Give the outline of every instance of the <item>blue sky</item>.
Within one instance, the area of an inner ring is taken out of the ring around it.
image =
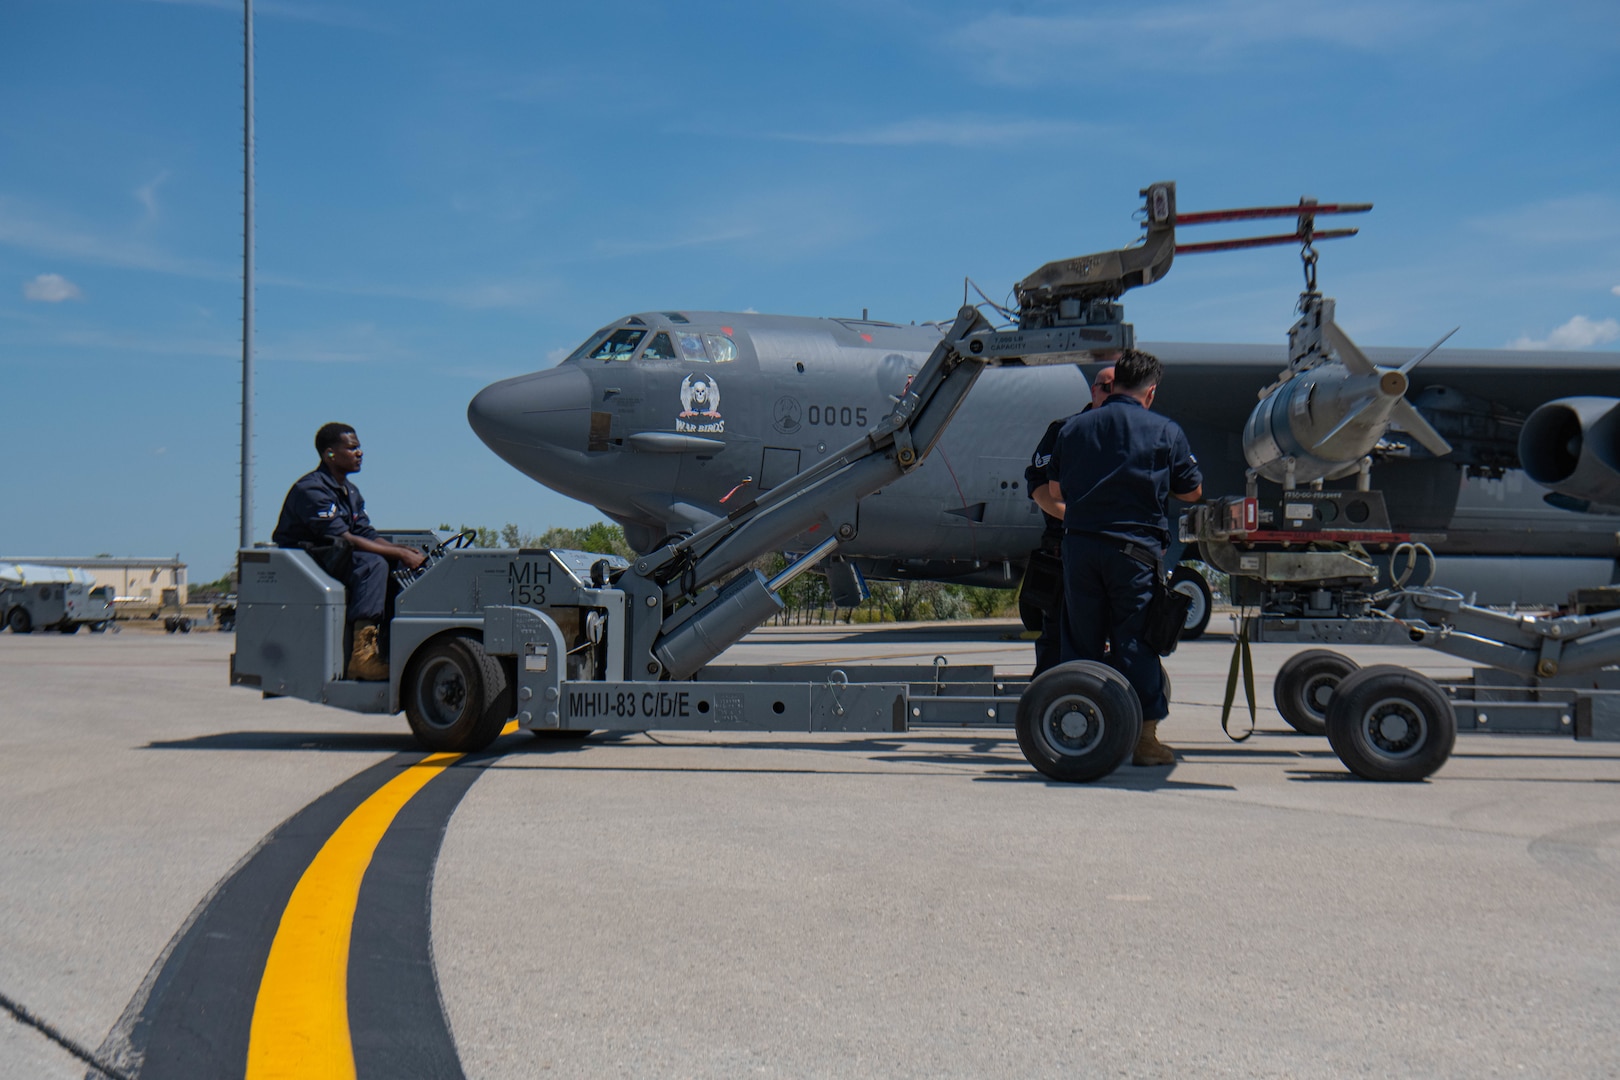
[[[313,465],[312,431],[330,418],[354,423],[369,454],[360,482],[380,524],[582,525],[600,515],[527,481],[488,453],[465,425],[465,403],[487,382],[549,365],[599,325],[630,311],[675,307],[926,320],[954,313],[966,274],[996,297],[1040,263],[1131,241],[1140,186],[1174,178],[1183,211],[1317,198],[1376,203],[1358,238],[1323,246],[1321,282],[1362,345],[1424,345],[1461,323],[1455,344],[1620,349],[1620,6],[1610,2],[1217,0],[1126,3],[567,3],[263,0],[257,9],[257,533],[267,535],[288,483]],[[240,331],[241,5],[230,0],[0,0],[0,554],[181,554],[201,581],[228,568],[236,541]],[[1140,339],[1282,343],[1300,284],[1296,254],[1283,248],[1179,259],[1167,280],[1126,297]]]

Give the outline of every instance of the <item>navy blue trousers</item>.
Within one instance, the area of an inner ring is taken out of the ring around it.
[[[360,620],[380,622],[384,614],[390,566],[386,558],[375,553],[356,550],[352,553],[351,569],[344,579],[347,592],[347,622]]]
[[[1144,720],[1160,720],[1169,715],[1159,656],[1140,640],[1147,606],[1153,594],[1153,569],[1125,554],[1116,542],[1090,534],[1065,534],[1063,549],[1065,604],[1062,641],[1063,661],[1079,659],[1106,662],[1121,673],[1135,690],[1140,701]],[[1105,656],[1105,644],[1112,639],[1114,649]]]

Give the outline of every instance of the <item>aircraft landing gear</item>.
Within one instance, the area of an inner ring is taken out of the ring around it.
[[[1188,610],[1185,624],[1180,636],[1181,641],[1195,640],[1203,635],[1209,623],[1213,607],[1213,593],[1204,575],[1192,567],[1185,564],[1178,564],[1172,572],[1169,581],[1170,588],[1191,597],[1192,603]]]

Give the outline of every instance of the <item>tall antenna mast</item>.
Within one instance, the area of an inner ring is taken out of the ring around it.
[[[243,318],[240,498],[240,548],[250,547],[253,541],[252,468],[253,369],[254,259],[254,56],[252,0],[244,0],[244,117]]]

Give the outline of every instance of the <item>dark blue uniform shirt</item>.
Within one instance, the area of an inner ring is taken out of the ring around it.
[[[372,540],[378,536],[366,513],[364,501],[357,487],[347,480],[339,480],[322,466],[297,480],[286,496],[272,539],[278,547],[291,548],[302,542],[319,543],[348,533]]]
[[[1187,494],[1202,486],[1202,477],[1183,430],[1171,419],[1154,413],[1126,394],[1111,395],[1100,408],[1087,411],[1070,418],[1059,433],[1048,470],[1058,480],[1066,506],[1064,532],[1095,534],[1140,545],[1163,556],[1169,541],[1169,523],[1166,510],[1170,494]]]
[[[1045,487],[1049,482],[1058,479],[1056,473],[1050,469],[1053,449],[1059,432],[1067,419],[1059,419],[1051,422],[1039,442],[1025,471],[1026,491],[1032,500],[1037,489]],[[1045,536],[1054,539],[1062,535],[1062,523],[1042,510],[1042,515],[1046,525]]]

